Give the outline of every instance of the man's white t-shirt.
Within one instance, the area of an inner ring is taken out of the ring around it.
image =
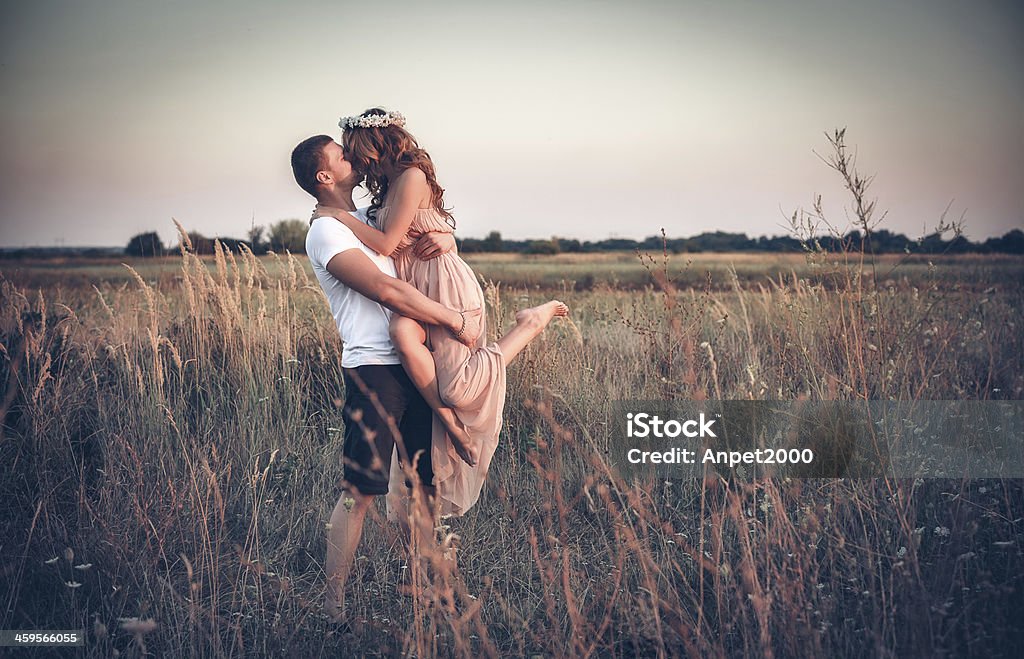
[[[348,227],[332,217],[321,217],[313,221],[306,237],[306,252],[318,281],[327,298],[343,343],[342,366],[346,368],[377,364],[399,364],[400,362],[389,335],[391,311],[347,286],[329,272],[325,266],[335,255],[350,249],[359,249],[384,273],[392,277],[397,277],[392,259],[375,252],[360,241]],[[361,221],[368,222],[366,208],[351,213]]]

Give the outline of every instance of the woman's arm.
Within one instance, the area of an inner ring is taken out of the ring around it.
[[[425,175],[419,168],[413,167],[405,170],[397,176],[393,186],[393,194],[386,231],[381,231],[364,223],[353,217],[348,212],[338,209],[317,207],[318,211],[323,210],[321,214],[331,216],[345,224],[364,244],[380,254],[390,256],[395,250],[402,239],[408,232],[420,203],[429,191]]]
[[[384,274],[360,249],[347,249],[333,256],[326,266],[327,270],[340,281],[359,293],[400,314],[426,323],[438,325],[447,329],[461,342],[470,347],[474,346],[481,333],[479,314],[451,309],[428,298],[408,283]]]

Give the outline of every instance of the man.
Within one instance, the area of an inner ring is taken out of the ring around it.
[[[325,612],[339,620],[343,618],[345,588],[368,509],[374,497],[387,494],[392,451],[397,446],[399,459],[410,465],[418,452],[417,471],[422,489],[412,501],[428,501],[433,495],[430,454],[433,414],[429,402],[451,421],[455,416],[441,405],[439,396],[427,402],[406,375],[388,334],[391,310],[419,321],[447,328],[468,346],[474,344],[480,333],[479,321],[436,303],[397,277],[391,259],[371,251],[343,224],[330,217],[313,218],[306,240],[306,252],[328,301],[343,342],[342,363],[345,385],[344,487],[331,515],[325,566],[328,578]],[[344,158],[343,148],[327,135],[318,135],[303,141],[292,152],[292,169],[297,183],[321,204],[341,208],[366,222],[365,209],[356,210],[351,193],[361,178]],[[420,258],[434,258],[455,248],[452,234],[424,234],[414,248]],[[411,534],[405,515],[399,515],[405,534]],[[423,519],[433,520],[429,510],[423,509]]]

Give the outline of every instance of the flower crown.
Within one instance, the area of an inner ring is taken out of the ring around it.
[[[343,131],[352,128],[381,128],[393,125],[401,127],[405,125],[406,121],[405,117],[400,113],[396,111],[389,111],[382,115],[375,114],[344,117],[340,119],[339,126]]]

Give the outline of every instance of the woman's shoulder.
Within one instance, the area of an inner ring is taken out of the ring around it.
[[[406,184],[427,184],[427,178],[425,172],[420,168],[416,166],[411,166],[404,169],[395,176],[395,184],[402,182]]]
[[[401,199],[410,200],[415,200],[417,206],[421,206],[430,199],[430,189],[425,174],[417,167],[411,167],[396,175],[391,187],[393,192],[389,193],[389,198],[385,204],[389,206]]]

